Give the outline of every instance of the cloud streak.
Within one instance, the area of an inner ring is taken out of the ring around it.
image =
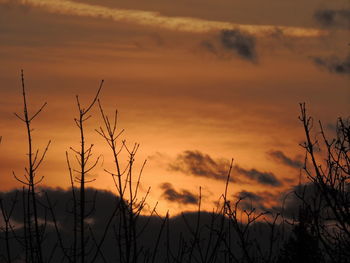
[[[259,184],[272,186],[275,187],[281,186],[282,184],[276,177],[273,173],[269,172],[262,172],[255,169],[253,169],[247,170],[237,166],[236,165],[235,169],[239,174],[243,175],[248,178],[259,183]]]
[[[163,183],[160,187],[164,192],[163,191],[163,196],[166,200],[183,204],[197,204],[198,202],[198,198],[187,190],[176,191],[170,183]]]
[[[350,55],[343,59],[338,57],[333,57],[325,58],[317,57],[313,58],[314,63],[317,65],[327,69],[329,72],[339,74],[350,74]]]
[[[268,155],[274,159],[276,161],[290,167],[294,168],[298,168],[298,169],[303,167],[303,163],[301,160],[297,159],[292,159],[284,154],[282,151],[272,151],[268,152]]]
[[[334,27],[345,28],[350,29],[350,9],[348,10],[345,9],[341,10],[323,9],[315,12],[314,17],[317,22],[322,26],[327,27]]]
[[[185,174],[199,177],[203,177],[216,180],[226,181],[229,169],[230,164],[228,160],[224,159],[214,159],[207,154],[202,153],[198,151],[186,151],[178,155],[174,162],[169,164],[169,171],[177,171]],[[230,181],[244,183],[242,180],[242,176],[250,181],[254,181],[258,183],[263,185],[267,185],[275,187],[281,186],[282,184],[273,173],[269,172],[262,172],[258,170],[254,169],[245,169],[237,165],[233,169],[231,174]],[[237,174],[241,177],[236,176]]]
[[[84,3],[80,3],[67,0],[19,0],[15,3],[25,6],[28,6],[45,10],[46,12],[67,15],[72,15],[97,18],[108,19],[118,22],[124,22],[147,26],[153,26],[165,29],[183,32],[202,33],[226,29],[229,30],[240,30],[245,31],[251,34],[262,36],[270,35],[278,29],[282,31],[284,35],[294,37],[318,37],[327,34],[327,31],[309,28],[263,25],[245,25],[222,21],[215,21],[189,17],[172,17],[161,15],[160,13],[147,11],[127,9],[121,9],[111,8],[99,5],[93,5]],[[0,0],[0,4],[8,4],[12,1],[6,0]]]
[[[179,155],[178,155],[174,163],[169,164],[169,169],[172,171],[178,171],[187,174],[200,177],[204,177],[219,180],[226,180],[229,168],[229,162],[226,160],[215,160],[207,154],[204,154],[198,151],[186,151]]]
[[[237,196],[241,199],[240,204],[240,208],[244,210],[250,210],[254,208],[261,210],[267,210],[264,204],[264,198],[258,194],[248,191],[244,190],[240,192],[239,192]]]
[[[243,33],[238,30],[223,30],[221,33],[221,43],[225,49],[233,51],[236,54],[242,58],[249,60],[254,61],[256,60],[255,39],[253,36],[249,35]]]

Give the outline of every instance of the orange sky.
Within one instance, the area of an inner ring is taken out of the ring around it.
[[[306,102],[311,114],[317,119],[321,119],[331,134],[337,116],[349,116],[350,101],[349,80],[349,6],[347,1],[277,1],[237,1],[177,1],[173,3],[155,0],[149,1],[52,1],[48,0],[12,1],[0,0],[0,119],[0,134],[3,138],[0,148],[0,173],[2,180],[1,189],[6,190],[21,186],[12,176],[12,172],[23,173],[26,150],[24,125],[12,113],[21,111],[20,69],[24,69],[32,112],[46,100],[48,106],[33,124],[35,145],[41,149],[49,139],[53,141],[39,174],[46,176],[42,185],[67,187],[69,183],[65,160],[65,151],[79,143],[79,134],[72,119],[78,114],[74,96],[78,93],[86,104],[98,87],[100,79],[105,79],[105,85],[100,96],[106,111],[111,115],[116,107],[119,112],[119,125],[126,130],[122,136],[131,146],[135,141],[141,144],[136,160],[137,168],[148,158],[142,181],[142,190],[151,186],[150,204],[158,200],[160,212],[169,209],[172,213],[195,209],[195,205],[165,199],[165,183],[170,184],[180,197],[188,192],[196,196],[201,185],[206,209],[210,209],[224,189],[224,181],[217,178],[232,157],[236,166],[231,176],[235,178],[230,188],[230,196],[243,190],[261,194],[272,193],[276,198],[298,181],[299,169],[288,165],[271,153],[281,152],[291,161],[299,161],[304,152],[298,145],[303,139],[302,128],[298,120],[298,102]],[[86,129],[88,141],[95,144],[95,156],[103,155],[104,161],[90,175],[97,179],[91,186],[114,191],[111,178],[102,170],[111,166],[112,159],[104,142],[93,130],[103,124],[96,107]],[[198,166],[204,165],[208,173],[193,172],[189,152],[193,158],[204,158]],[[273,174],[278,184],[258,177]],[[332,19],[327,21],[324,12],[331,9]],[[273,198],[266,198],[265,203],[272,205]]]

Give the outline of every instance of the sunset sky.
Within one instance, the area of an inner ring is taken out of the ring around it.
[[[150,206],[159,201],[158,208],[161,213],[169,209],[172,214],[196,209],[199,187],[202,187],[203,208],[210,210],[223,192],[230,161],[234,157],[234,167],[229,191],[230,197],[247,194],[264,207],[277,206],[281,196],[298,183],[304,152],[299,145],[303,140],[302,125],[298,119],[300,102],[305,102],[310,113],[316,121],[321,119],[328,135],[334,133],[336,117],[348,117],[350,108],[350,5],[348,0],[295,0],[291,1],[261,0],[180,0],[176,1],[156,0],[141,1],[97,0],[0,0],[0,135],[2,139],[0,147],[0,190],[5,191],[22,186],[12,177],[12,170],[20,177],[24,172],[27,151],[25,125],[12,114],[23,111],[21,93],[20,70],[24,70],[30,110],[33,114],[45,101],[49,104],[33,123],[35,148],[44,149],[48,140],[53,140],[46,158],[38,174],[45,177],[42,186],[67,188],[70,182],[65,157],[65,150],[70,153],[72,164],[77,165],[69,147],[79,147],[79,132],[73,121],[78,112],[75,97],[78,93],[83,104],[87,105],[95,94],[102,78],[105,82],[100,98],[107,114],[112,115],[118,108],[120,129],[126,129],[121,136],[131,147],[135,142],[141,144],[136,159],[136,174],[146,158],[141,187],[143,193],[151,186]],[[94,157],[102,156],[101,161],[88,177],[97,179],[89,186],[116,192],[111,177],[103,169],[112,169],[112,156],[104,141],[95,131],[103,122],[96,106],[86,126],[88,144],[94,143]]]

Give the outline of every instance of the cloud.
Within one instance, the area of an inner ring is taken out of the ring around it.
[[[265,204],[263,204],[271,199],[271,194],[265,193],[267,192],[259,193],[254,193],[249,191],[243,190],[237,194],[237,197],[241,199],[239,205],[242,210],[246,210],[257,209],[261,211],[267,211],[269,210]]]
[[[268,155],[274,159],[276,161],[285,165],[289,166],[293,168],[301,168],[303,167],[303,163],[300,159],[294,158],[296,159],[292,159],[287,156],[281,151],[271,151],[267,153],[269,154]]]
[[[272,213],[276,212],[276,207],[278,207],[279,209],[280,202],[279,196],[277,196],[267,191],[259,192],[254,192],[243,190],[242,191],[238,193],[235,197],[240,199],[239,206],[240,209],[245,210],[250,210],[254,209],[259,211],[260,212],[272,212]],[[277,210],[278,213],[281,210]]]
[[[204,41],[200,43],[200,47],[209,52],[222,59],[231,59],[233,54],[243,59],[248,60],[254,62],[257,60],[256,48],[256,38],[252,35],[242,31],[236,29],[234,30],[221,30],[220,34],[212,41]]]
[[[244,191],[242,191],[238,193],[238,197],[243,199],[248,198],[254,201],[260,201],[264,199],[259,195],[252,192],[243,190]]]
[[[259,183],[259,184],[272,186],[274,187],[278,187],[282,185],[281,181],[279,181],[273,173],[269,172],[262,172],[255,169],[246,170],[238,166],[236,166],[235,169],[239,174],[243,175],[248,178]]]
[[[179,155],[178,155],[174,163],[169,164],[169,169],[172,171],[179,171],[183,173],[195,176],[202,177],[210,178],[218,180],[223,180],[223,181],[227,180],[227,177],[229,169],[229,163],[227,160],[219,159],[215,160],[208,155],[209,154],[204,154],[198,151],[186,151]]]
[[[350,10],[342,9],[344,10],[321,9],[323,10],[319,10],[314,13],[314,18],[321,26],[328,27],[334,27],[345,28],[350,29]]]
[[[52,188],[46,187],[44,188],[37,188],[38,193],[37,200],[39,204],[48,207],[48,204],[45,193],[49,196],[52,205],[56,215],[56,219],[60,222],[66,224],[67,222],[67,218],[72,215],[73,200],[71,191],[60,188]],[[90,188],[85,188],[86,202],[86,211],[91,213],[91,218],[93,218],[93,222],[104,222],[108,217],[111,210],[111,204],[115,203],[119,200],[112,192]],[[0,192],[0,199],[4,199],[6,204],[8,205],[7,209],[9,210],[11,204],[16,200],[16,205],[20,209],[15,209],[12,218],[14,221],[19,222],[23,220],[23,211],[21,206],[23,202],[22,191],[13,190],[8,192]],[[45,210],[40,208],[39,210],[38,217],[41,220],[45,220],[47,215]],[[97,214],[95,211],[94,206],[99,207],[100,209]],[[75,189],[77,197],[79,197],[79,189]]]
[[[335,216],[327,200],[326,195],[331,196],[330,201],[334,207],[335,203],[338,207],[343,207],[347,205],[350,192],[350,185],[341,190],[333,188],[328,185],[324,185],[322,189],[318,183],[309,182],[307,183],[299,184],[292,187],[292,188],[281,194],[280,203],[282,204],[273,208],[275,212],[280,212],[285,218],[292,219],[297,219],[300,214],[300,208],[306,208],[311,211],[318,214],[320,222],[323,220],[327,221],[335,217]]]
[[[220,36],[220,40],[223,47],[228,50],[232,51],[236,54],[242,58],[253,61],[255,61],[257,57],[255,47],[255,39],[253,36],[240,32],[242,31],[236,30],[222,30]]]
[[[204,212],[187,212],[178,216],[168,218],[162,235],[159,234],[162,227],[163,217],[139,215],[136,221],[137,243],[139,251],[147,251],[147,253],[139,253],[138,261],[147,261],[152,254],[159,235],[159,247],[157,253],[154,257],[154,262],[165,262],[169,246],[172,252],[183,248],[193,240],[193,229],[198,228],[202,237],[199,244],[203,248],[212,249],[211,243],[216,241],[216,236],[221,226],[225,226],[224,231],[232,231],[230,236],[236,256],[243,255],[242,251],[237,242],[239,238],[233,228],[227,229],[228,224],[224,220],[230,220],[219,214]],[[69,190],[46,188],[42,188],[37,196],[39,205],[38,207],[40,218],[48,220],[45,230],[45,238],[42,246],[44,257],[48,259],[54,250],[53,259],[64,259],[60,246],[57,247],[57,236],[52,224],[50,214],[41,204],[46,204],[44,192],[48,194],[52,204],[55,204],[54,208],[63,246],[69,248],[73,246],[73,216],[67,209],[72,205],[67,201],[71,200],[72,195]],[[97,192],[95,212],[91,214],[90,219],[86,223],[91,227],[91,231],[86,231],[86,245],[89,249],[85,260],[90,262],[97,251],[90,234],[94,232],[94,240],[100,241],[112,211],[116,206],[118,199],[110,192],[88,188],[87,197],[92,198]],[[23,235],[23,228],[19,222],[23,222],[23,203],[21,190],[19,189],[11,224],[14,228],[14,232],[10,232],[11,237],[9,241],[14,257],[18,257],[19,261],[24,257],[25,251],[18,241]],[[101,254],[107,259],[116,261],[119,257],[119,249],[114,249],[122,243],[119,230],[121,214],[113,218],[113,222],[107,230],[105,240],[100,249]],[[263,251],[268,251],[268,247],[263,245],[268,244],[269,237],[268,232],[270,226],[266,223],[258,223],[247,226],[246,231],[252,231],[249,240],[254,240],[254,244],[259,243]],[[8,212],[17,191],[10,192],[0,192],[0,198],[6,206]],[[224,260],[226,252],[215,254],[220,262]],[[0,247],[5,247],[5,238],[0,238]],[[188,253],[184,253],[183,260],[187,260]],[[194,256],[199,256],[198,250],[194,250]],[[253,254],[258,252],[254,250],[249,251]],[[99,263],[104,258],[97,258]],[[120,249],[126,249],[123,244]],[[244,226],[242,222],[237,226]],[[279,226],[275,229],[279,232]],[[13,221],[16,217],[17,222]],[[183,246],[178,248],[179,244]]]
[[[329,72],[339,74],[350,74],[350,56],[349,54],[346,58],[342,59],[336,56],[327,58],[315,57],[313,59],[314,63],[317,65],[327,69]]]
[[[197,197],[188,191],[186,190],[181,190],[181,192],[176,191],[170,183],[164,183],[160,186],[163,191],[164,189],[163,196],[164,198],[169,201],[176,202],[183,204],[197,204],[198,202],[198,197]]]
[[[60,14],[107,19],[119,22],[133,23],[134,24],[148,26],[153,26],[169,30],[179,31],[183,32],[202,33],[227,29],[231,30],[235,29],[242,30],[255,35],[268,35],[276,29],[276,26],[264,25],[244,25],[221,21],[215,21],[189,17],[164,16],[157,12],[138,10],[110,8],[105,6],[88,4],[66,0],[19,0],[16,2],[24,6],[29,6],[35,8],[39,8],[47,12]],[[285,35],[296,37],[318,37],[328,33],[321,30],[296,27],[279,26],[278,28],[282,30]],[[0,4],[8,4],[13,0],[0,0]]]
[[[276,211],[282,212],[283,216],[290,219],[297,219],[299,215],[300,208],[307,205],[312,209],[320,209],[316,207],[319,206],[326,208],[326,206],[320,190],[316,184],[310,183],[306,183],[304,184],[300,184],[295,186],[291,189],[283,194],[281,196],[285,199],[282,202],[282,207],[275,207]]]
[[[188,150],[177,156],[174,162],[169,164],[168,167],[170,171],[178,171],[188,175],[196,176],[200,177],[204,177],[217,180],[226,181],[230,165],[229,160],[223,159],[214,159],[207,154],[202,153],[198,151],[190,151]],[[260,184],[273,186],[275,187],[283,185],[276,177],[273,173],[267,172],[263,172],[253,169],[247,170],[237,165],[235,165],[231,174],[230,181],[244,183],[236,174],[243,176],[251,181],[252,180]]]

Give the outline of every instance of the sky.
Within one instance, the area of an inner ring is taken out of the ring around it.
[[[23,111],[21,93],[20,70],[24,70],[30,112],[34,113],[44,102],[48,104],[32,124],[34,147],[43,151],[48,141],[53,140],[38,174],[43,178],[42,186],[67,188],[70,183],[64,152],[69,152],[72,165],[77,166],[70,147],[79,147],[79,132],[73,121],[78,113],[75,96],[79,95],[83,105],[89,105],[103,78],[104,84],[100,96],[105,112],[111,116],[118,109],[118,128],[124,131],[120,138],[131,148],[135,142],[141,144],[135,159],[135,175],[139,172],[143,162],[147,159],[140,186],[142,195],[151,187],[149,202],[151,208],[157,201],[160,214],[170,210],[171,214],[196,209],[200,186],[204,210],[211,210],[224,190],[231,159],[234,159],[229,190],[230,197],[246,195],[264,207],[276,206],[283,195],[299,183],[304,151],[299,144],[303,142],[303,130],[299,119],[299,103],[305,102],[309,113],[317,121],[321,119],[328,135],[333,135],[337,117],[348,117],[350,106],[350,33],[350,6],[347,0],[325,1],[321,0],[293,1],[268,0],[264,1],[218,0],[140,1],[98,0],[0,0],[0,135],[2,139],[0,146],[0,190],[6,191],[23,186],[13,178],[13,172],[20,178],[24,173],[27,151],[25,125],[12,113]],[[116,192],[111,176],[103,170],[113,170],[112,155],[103,139],[94,131],[103,124],[98,108],[94,106],[91,117],[86,123],[87,144],[94,144],[94,157],[102,159],[88,177],[95,180],[90,186]]]

